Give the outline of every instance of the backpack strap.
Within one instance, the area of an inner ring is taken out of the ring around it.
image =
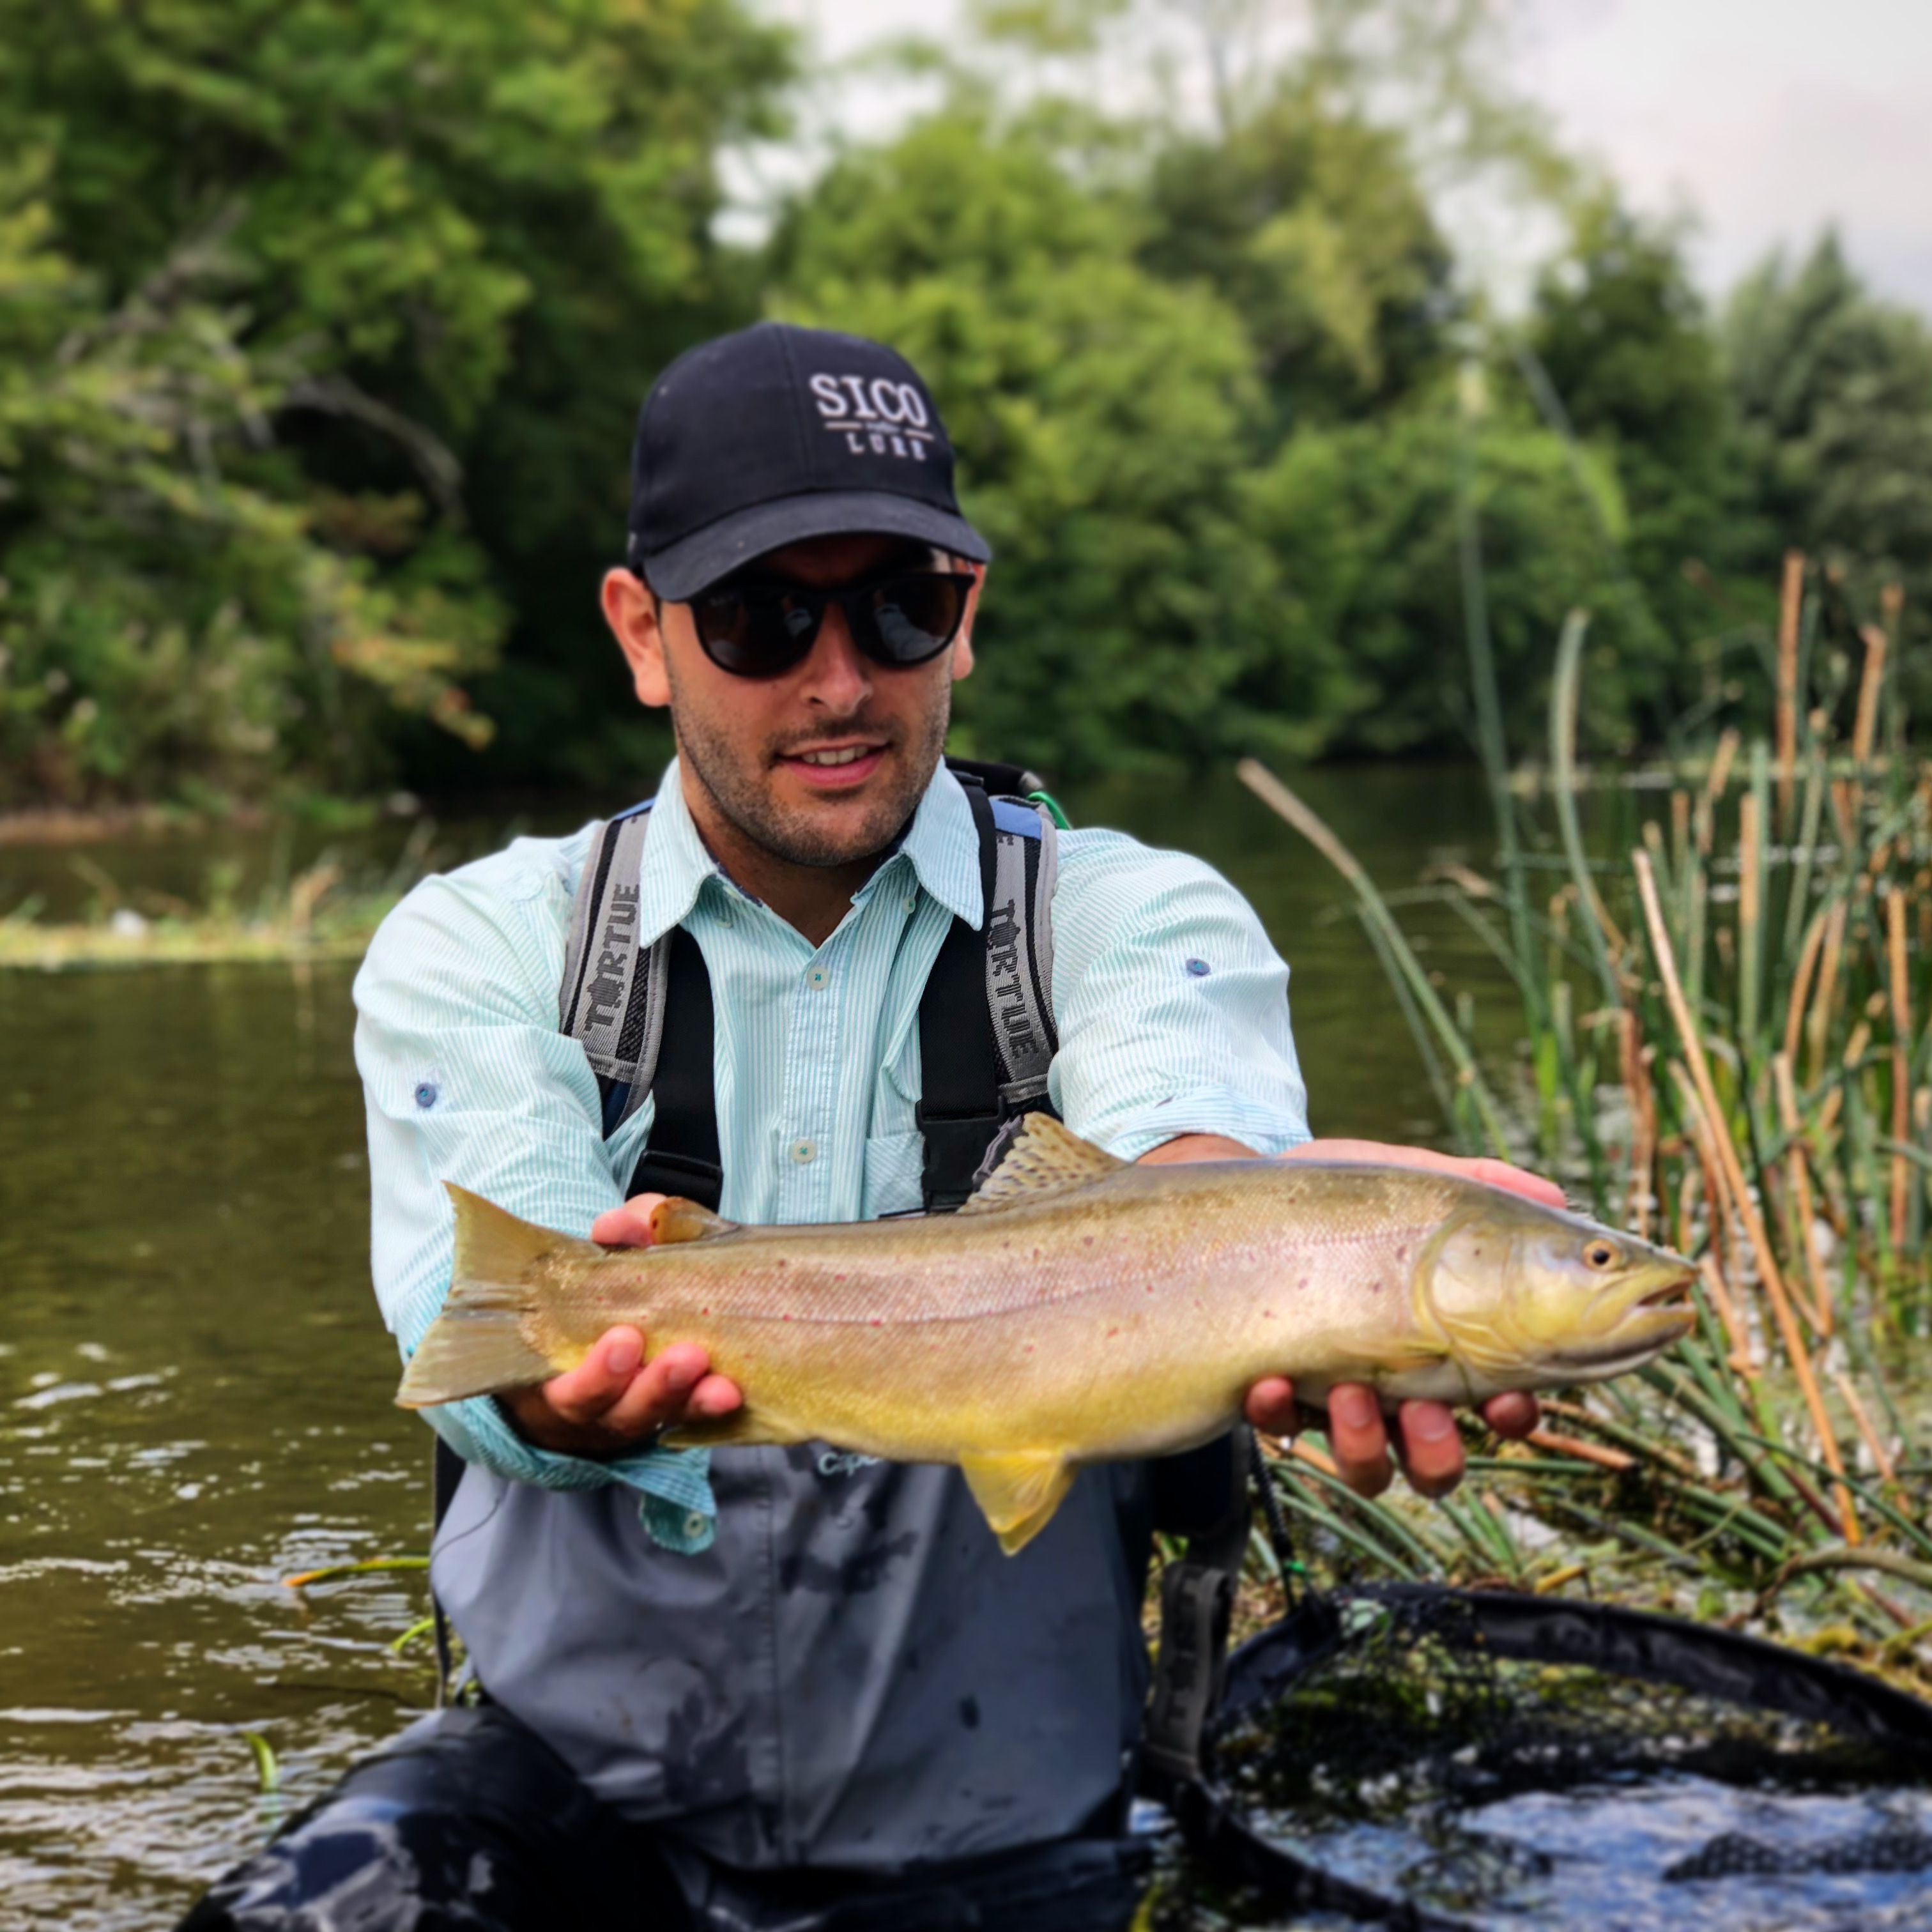
[[[976,772],[949,760],[971,809],[980,844],[983,920],[978,930],[956,916],[928,979],[920,1006],[922,1094],[915,1113],[924,1145],[921,1195],[926,1212],[952,1211],[969,1198],[1008,1128],[1027,1112],[1048,1106],[1048,1073],[1058,1043],[1052,1015],[1052,895],[1057,874],[1057,828],[1049,812],[1022,799],[991,796]]]
[[[579,1041],[598,1083],[604,1136],[612,1136],[651,1090],[664,1030],[670,934],[647,948],[640,944],[638,925],[641,872],[651,801],[646,801],[603,824],[595,836],[574,902],[560,992],[560,1030]],[[703,998],[707,1020],[710,1012],[708,984]]]

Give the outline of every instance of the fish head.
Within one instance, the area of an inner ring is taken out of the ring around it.
[[[1457,1359],[1504,1386],[1600,1379],[1640,1365],[1689,1333],[1696,1321],[1689,1292],[1696,1270],[1682,1257],[1582,1217],[1484,1190],[1500,1197],[1454,1216],[1424,1258],[1415,1283],[1420,1312]]]

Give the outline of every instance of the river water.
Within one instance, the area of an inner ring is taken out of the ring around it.
[[[426,1606],[419,1576],[383,1574],[294,1592],[279,1580],[296,1571],[424,1548],[429,1434],[391,1406],[397,1363],[367,1286],[366,1174],[359,1092],[350,1054],[350,968],[286,966],[0,974],[0,1924],[57,1924],[82,1932],[166,1924],[221,1869],[430,1696],[427,1646],[392,1648]],[[1294,970],[1292,998],[1318,1132],[1439,1139],[1442,1127],[1413,1048],[1332,873],[1230,782],[1190,795],[1124,784],[1072,801],[1081,823],[1112,823],[1210,858],[1249,892]],[[1466,770],[1321,772],[1307,792],[1385,883],[1408,883],[1432,857],[1487,862],[1482,787]],[[202,845],[121,844],[71,853],[0,849],[0,915],[32,893],[56,913],[100,882],[191,895],[214,857],[241,898],[290,855],[266,834]],[[1493,968],[1460,927],[1423,919],[1419,923],[1450,983],[1497,988]],[[501,842],[500,814],[440,827],[437,853],[452,860]],[[248,1731],[277,1754],[281,1790],[260,1796]],[[1492,1046],[1508,1042],[1508,1002],[1495,997],[1478,1014]],[[559,830],[589,814],[550,810],[523,822]],[[386,832],[345,855],[372,864]]]

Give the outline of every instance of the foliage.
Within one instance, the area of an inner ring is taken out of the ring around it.
[[[1835,237],[1828,233],[1798,268],[1775,256],[1738,288],[1724,317],[1723,334],[1750,486],[1762,513],[1780,535],[1851,572],[1854,589],[1868,598],[1880,584],[1897,580],[1906,586],[1908,610],[1932,610],[1932,332],[1920,317],[1874,300],[1846,262]]]
[[[100,676],[114,732],[142,734],[137,692],[168,688],[172,673],[130,659],[178,632],[184,651],[232,606],[238,676],[249,691],[259,770],[294,770],[334,784],[366,784],[384,762],[370,711],[331,712],[326,688],[340,673],[476,742],[483,734],[457,682],[485,663],[508,619],[512,665],[498,707],[517,727],[569,725],[604,708],[581,658],[595,636],[594,580],[622,539],[624,448],[632,411],[653,370],[679,346],[746,313],[749,302],[708,239],[718,142],[772,126],[770,102],[787,70],[786,41],[728,0],[586,0],[565,10],[453,0],[182,0],[167,7],[0,0],[0,152],[44,158],[10,205],[98,316],[142,307],[145,366],[220,365],[232,386],[171,428],[187,475],[247,491],[255,518],[230,548],[266,605],[235,604],[189,570],[148,590],[145,614],[92,596],[39,647],[73,710]],[[84,496],[65,437],[0,514],[7,576],[86,578],[72,523],[45,507],[46,490]],[[146,766],[118,753],[35,781],[136,790],[197,772],[191,746],[164,740]],[[45,308],[7,346],[9,381],[29,398],[53,380],[76,316],[52,326]],[[353,592],[364,607],[334,672],[298,674],[318,654],[298,620],[315,596]],[[220,280],[171,270],[214,229],[224,238]],[[205,776],[220,786],[247,782],[225,752]],[[103,547],[134,535],[98,514]],[[420,739],[412,762],[440,767]]]
[[[1237,318],[1206,288],[1164,284],[1132,261],[1130,212],[1078,188],[1038,136],[1023,129],[1003,133],[962,113],[928,121],[888,150],[854,156],[835,169],[795,214],[777,250],[783,314],[890,339],[910,357],[933,386],[969,478],[969,510],[995,548],[995,586],[980,622],[980,671],[961,694],[963,741],[1070,776],[1153,754],[1177,739],[1193,748],[1226,742],[1228,689],[1245,661],[1262,648],[1269,560],[1240,516],[1239,479],[1257,454],[1251,348]]]

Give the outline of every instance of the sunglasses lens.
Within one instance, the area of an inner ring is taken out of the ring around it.
[[[692,611],[701,644],[714,662],[734,675],[753,678],[775,676],[795,667],[808,652],[819,628],[819,610],[802,600],[781,594],[758,594],[726,590],[695,601]]]
[[[924,661],[944,647],[956,633],[964,614],[964,590],[960,580],[952,576],[913,573],[879,585],[872,594],[865,614],[874,636],[860,641],[884,662],[908,666]]]

